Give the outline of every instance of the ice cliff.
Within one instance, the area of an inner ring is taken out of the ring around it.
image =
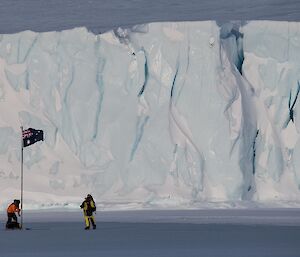
[[[44,129],[45,140],[24,149],[24,191],[25,204],[31,208],[77,204],[86,193],[92,193],[98,202],[105,204],[137,204],[141,207],[168,206],[179,208],[209,202],[300,202],[300,115],[299,94],[300,86],[300,23],[260,21],[219,24],[213,21],[202,22],[156,23],[136,26],[131,29],[118,29],[97,36],[83,28],[58,32],[36,33],[29,31],[8,35],[0,35],[0,188],[2,209],[13,198],[19,197],[20,181],[20,126]]]

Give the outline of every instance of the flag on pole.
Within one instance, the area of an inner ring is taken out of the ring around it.
[[[32,128],[28,128],[28,129],[22,131],[23,145],[23,147],[26,147],[31,145],[39,141],[43,141],[44,139],[44,137],[43,130],[36,130]]]

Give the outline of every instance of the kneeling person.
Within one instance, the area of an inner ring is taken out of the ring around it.
[[[19,208],[20,200],[16,200],[15,198],[14,202],[9,205],[7,209],[7,215],[8,219],[6,224],[6,228],[11,229],[16,228],[20,228],[16,214],[17,212],[19,217],[20,215],[20,210]]]

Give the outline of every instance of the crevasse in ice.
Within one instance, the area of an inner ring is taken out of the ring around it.
[[[300,24],[285,22],[258,22],[217,24],[214,20],[203,22],[157,23],[136,26],[131,29],[120,29],[96,36],[83,28],[57,32],[37,33],[26,31],[17,34],[0,36],[0,189],[4,206],[13,198],[18,197],[20,188],[20,126],[44,129],[45,140],[24,149],[24,203],[32,208],[68,205],[79,202],[86,193],[91,193],[103,203],[136,203],[140,206],[170,206],[182,207],[204,202],[236,201],[271,202],[278,201],[299,202],[300,169],[299,116],[298,92],[300,85]]]

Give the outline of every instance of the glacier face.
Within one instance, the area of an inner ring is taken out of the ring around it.
[[[298,92],[300,85],[300,24],[289,22],[258,22],[217,24],[213,21],[202,22],[156,23],[136,26],[131,29],[120,29],[96,36],[83,28],[57,32],[37,33],[26,31],[16,34],[0,36],[0,157],[2,166],[0,170],[0,190],[3,197],[2,208],[12,199],[19,197],[20,171],[20,126],[44,129],[45,141],[24,149],[24,168],[25,204],[31,208],[40,208],[44,206],[75,206],[86,193],[92,193],[99,202],[109,204],[124,203],[127,207],[131,202],[143,207],[158,206],[162,207],[171,206],[179,208],[205,202],[236,201],[271,202],[286,201],[299,202],[300,168],[298,133],[300,127],[298,111]]]

